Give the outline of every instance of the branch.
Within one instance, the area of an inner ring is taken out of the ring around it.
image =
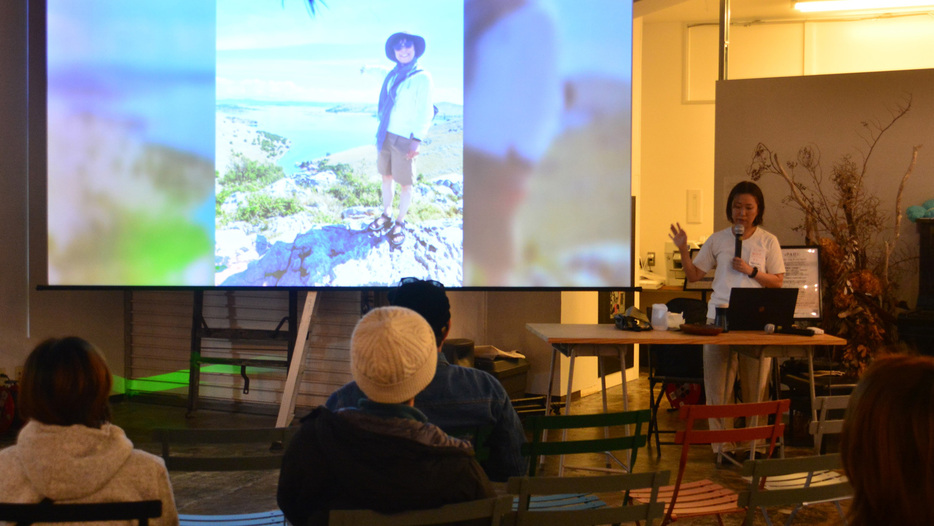
[[[814,221],[808,220],[814,216],[811,206],[808,206],[808,201],[795,183],[792,176],[789,175],[781,164],[776,153],[772,152],[770,158],[773,167],[777,169],[779,174],[787,183],[791,191],[791,197],[799,206],[805,214],[805,228],[806,226],[805,238],[810,242],[816,241],[817,238],[815,230]]]
[[[912,103],[912,96],[909,95],[906,102],[903,106],[897,106],[897,109],[891,121],[885,127],[879,127],[877,124],[878,132],[874,136],[870,144],[869,150],[864,157],[862,171],[859,176],[858,187],[862,188],[862,181],[867,169],[868,161],[881,138],[887,130],[893,126],[896,122],[907,114],[911,107]]]
[[[889,278],[888,274],[890,258],[900,236],[900,225],[902,220],[901,205],[903,192],[908,179],[912,174],[915,167],[921,145],[914,145],[911,160],[906,172],[902,178],[897,194],[894,212],[895,214],[894,237],[891,243],[885,242],[885,252],[883,266],[883,271],[881,276],[883,280],[883,287],[888,288],[889,284]]]

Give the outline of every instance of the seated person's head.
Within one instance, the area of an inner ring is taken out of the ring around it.
[[[850,400],[841,437],[841,456],[846,473],[854,489],[854,499],[851,510],[854,525],[881,524],[934,524],[934,450],[934,357],[920,356],[892,355],[878,358],[861,378]]]
[[[439,282],[431,280],[425,281],[415,278],[404,278],[398,287],[389,292],[388,298],[391,305],[409,308],[422,315],[428,322],[435,334],[436,346],[440,347],[448,332],[451,317],[449,300],[445,292],[444,286]]]
[[[381,403],[408,403],[430,383],[434,376],[438,358],[434,334],[425,319],[417,313],[407,308],[391,306],[372,310],[359,321],[352,335],[350,352],[352,377],[369,400]]]
[[[60,339],[54,338],[40,343],[28,356],[24,368],[19,401],[20,414],[26,420],[35,420],[44,424],[66,426],[78,424],[98,429],[110,420],[109,396],[112,388],[112,376],[102,354],[98,349],[86,340],[75,336]]]

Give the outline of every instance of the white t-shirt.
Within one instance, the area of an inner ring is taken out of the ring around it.
[[[694,266],[705,272],[716,267],[712,288],[713,290],[708,306],[708,319],[715,318],[716,306],[729,303],[731,288],[751,288],[762,287],[759,283],[747,275],[732,268],[732,261],[735,251],[735,239],[731,227],[714,233],[705,241],[700,250],[693,259]],[[774,235],[757,226],[753,234],[742,242],[742,259],[762,272],[773,274],[783,274],[785,270],[780,244]]]

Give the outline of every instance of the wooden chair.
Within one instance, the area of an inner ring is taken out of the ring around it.
[[[207,429],[154,429],[153,434],[154,441],[160,443],[162,456],[169,471],[246,471],[279,470],[285,450],[298,427],[281,428]],[[286,524],[281,510],[269,510],[256,513],[228,515],[205,515],[179,514],[180,526],[203,526],[235,524],[239,526],[257,526]]]
[[[123,521],[136,520],[140,526],[148,526],[149,519],[161,517],[162,513],[162,503],[159,499],[145,501],[94,503],[66,504],[59,504],[48,501],[32,504],[0,503],[0,521],[26,526],[36,522],[45,523]]]
[[[332,510],[329,514],[329,526],[421,526],[450,524],[470,520],[488,519],[489,526],[499,526],[512,507],[513,498],[510,494],[498,497],[446,505],[438,508],[423,510],[416,510],[392,514],[384,514],[369,510]]]
[[[657,498],[660,486],[669,482],[670,471],[577,477],[513,477],[508,482],[508,492],[518,495],[515,526],[586,526],[637,521],[645,521],[649,525],[664,515],[665,507]],[[596,508],[575,505],[557,506],[540,497],[566,494],[582,491],[592,494],[617,493],[621,505]],[[641,504],[631,504],[626,493],[637,489],[644,489],[649,495],[649,500]]]
[[[622,472],[630,470],[635,463],[638,449],[647,443],[647,434],[642,431],[643,425],[648,423],[651,417],[650,409],[633,411],[579,415],[563,415],[533,416],[526,419],[525,427],[531,431],[532,441],[523,445],[521,454],[529,456],[529,475],[534,477],[540,457],[550,455],[561,455],[588,453],[605,453],[628,450],[629,454],[628,464],[624,464],[614,457],[611,457],[623,466],[625,470],[605,468],[566,466],[573,469],[609,472]],[[603,428],[604,438],[563,440],[559,442],[544,442],[544,436],[547,430],[566,430],[587,428]],[[635,425],[633,435],[609,437],[609,427],[619,428]]]
[[[716,515],[721,523],[723,514],[741,513],[746,510],[737,504],[737,493],[708,480],[684,484],[683,477],[687,464],[690,447],[696,444],[712,444],[728,442],[768,441],[768,455],[774,451],[776,442],[784,432],[783,415],[789,409],[790,401],[786,399],[766,402],[720,405],[688,405],[680,409],[679,416],[685,424],[685,429],[676,433],[675,442],[683,446],[675,485],[661,487],[658,500],[667,503],[667,510],[662,526],[681,518],[711,515]],[[712,418],[732,419],[744,416],[747,422],[754,421],[754,417],[759,417],[757,421],[764,424],[746,428],[717,430],[706,430],[706,420]],[[645,503],[651,500],[650,492],[639,490],[630,493],[635,501]],[[695,429],[698,421],[704,422],[704,429]],[[772,418],[773,423],[765,425]]]
[[[816,397],[814,410],[818,415],[817,421],[812,421],[809,425],[809,433],[813,435],[814,439],[814,448],[815,454],[822,454],[823,436],[829,434],[841,434],[843,426],[843,412],[847,407],[850,399],[850,395],[837,395],[833,396]]]
[[[845,476],[840,473],[841,463],[839,454],[793,458],[753,460],[746,461],[743,467],[743,476],[751,476],[750,489],[741,493],[738,498],[737,505],[747,507],[744,525],[752,526],[756,509],[760,509],[768,526],[772,524],[766,508],[772,506],[795,506],[784,525],[789,526],[797,513],[803,506],[823,502],[833,502],[846,525],[845,515],[840,504],[840,500],[852,497],[853,490]]]

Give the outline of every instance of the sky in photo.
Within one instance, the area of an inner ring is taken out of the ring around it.
[[[420,66],[431,73],[434,81],[436,101],[463,104],[463,2],[459,0],[406,0],[389,2],[385,0],[333,0],[318,8],[315,15],[310,14],[305,0],[218,0],[217,6],[217,100],[247,100],[293,102],[330,102],[375,103],[385,74],[396,64],[384,55],[385,40],[396,31],[408,31],[426,38],[426,53],[419,61]]]

